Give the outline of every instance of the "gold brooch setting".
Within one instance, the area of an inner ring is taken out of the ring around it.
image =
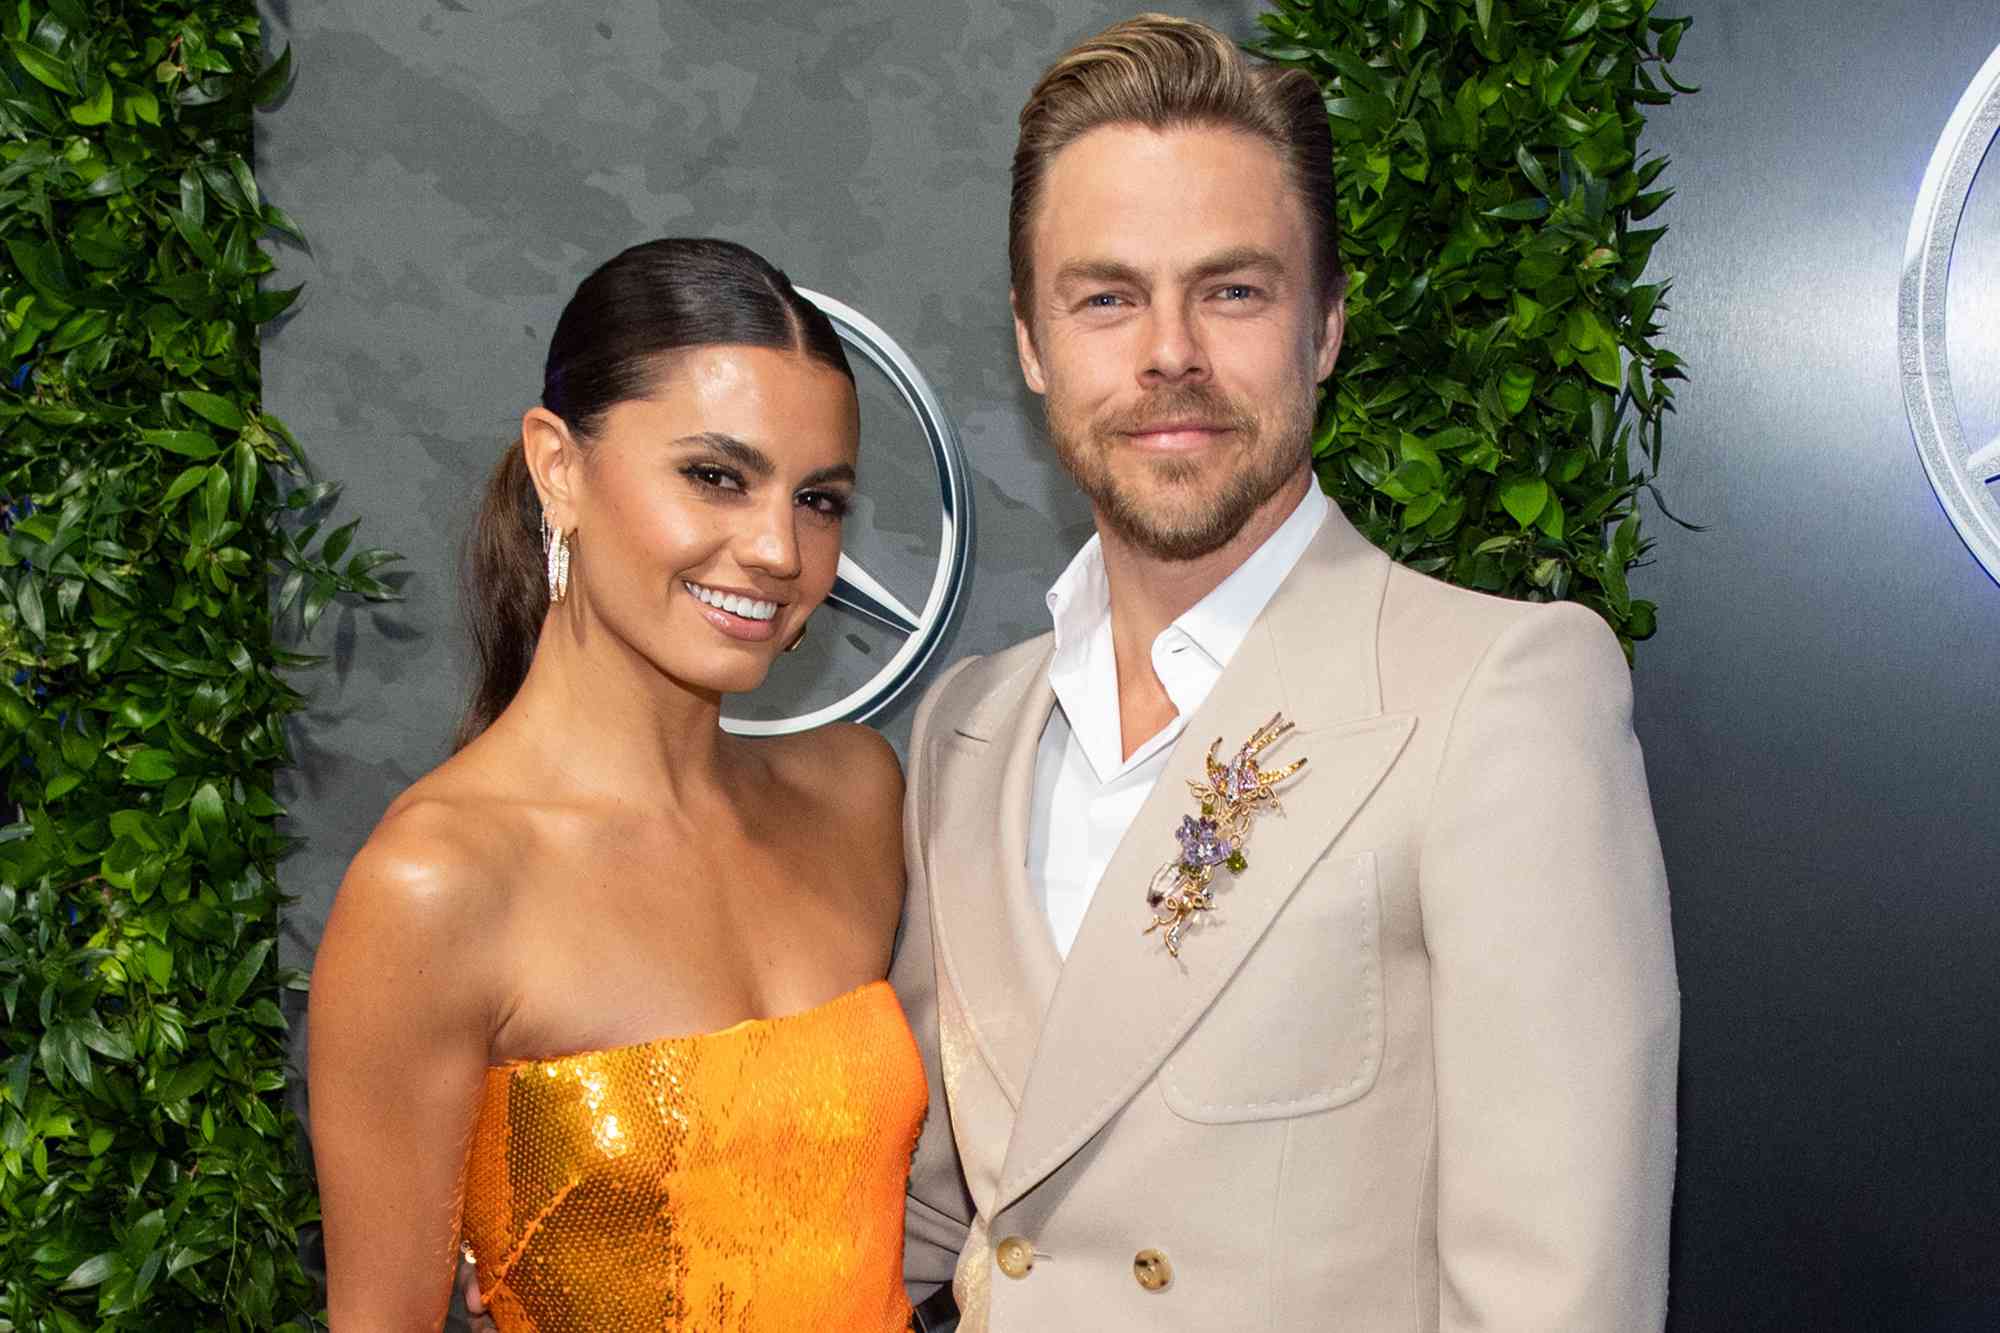
[[[1218,866],[1238,875],[1249,867],[1244,851],[1254,818],[1265,811],[1281,809],[1275,788],[1298,773],[1307,763],[1302,757],[1279,769],[1264,769],[1258,758],[1294,728],[1278,714],[1257,730],[1225,765],[1217,757],[1221,737],[1212,743],[1205,758],[1206,781],[1187,783],[1199,806],[1199,815],[1184,816],[1176,832],[1180,853],[1162,865],[1147,887],[1147,902],[1153,918],[1145,933],[1162,930],[1169,955],[1178,958],[1185,931],[1203,913],[1215,910],[1213,879]]]

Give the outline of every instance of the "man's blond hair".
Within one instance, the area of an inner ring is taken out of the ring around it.
[[[1109,125],[1137,125],[1156,130],[1189,127],[1225,128],[1264,140],[1280,153],[1306,213],[1315,280],[1325,303],[1332,304],[1345,288],[1339,255],[1332,145],[1321,90],[1305,71],[1249,61],[1232,41],[1205,23],[1148,12],[1115,25],[1073,47],[1047,69],[1024,105],[1013,163],[1009,232],[1010,280],[1023,316],[1031,311],[1032,260],[1029,231],[1048,165],[1057,152],[1092,130]]]

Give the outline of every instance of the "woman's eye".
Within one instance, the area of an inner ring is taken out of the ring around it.
[[[714,464],[690,464],[682,469],[682,473],[698,484],[720,490],[740,491],[744,488],[741,476],[729,469]]]
[[[800,493],[797,499],[798,504],[824,517],[836,519],[844,518],[849,511],[850,501],[847,496],[831,492],[811,491]]]

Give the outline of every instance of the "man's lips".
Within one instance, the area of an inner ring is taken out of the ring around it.
[[[1203,422],[1175,422],[1171,423],[1154,423],[1118,432],[1139,448],[1164,452],[1183,452],[1207,447],[1234,429],[1230,426]]]

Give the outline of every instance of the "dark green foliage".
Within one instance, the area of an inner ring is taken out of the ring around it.
[[[260,195],[248,163],[253,106],[282,91],[289,62],[264,66],[254,8],[243,0],[17,0],[0,13],[0,374],[0,782],[0,1070],[0,1330],[255,1329],[309,1326],[317,1301],[296,1257],[298,1229],[317,1215],[284,1102],[286,1043],[276,956],[279,834],[272,776],[288,759],[283,719],[300,701],[278,672],[303,660],[273,649],[272,581],[280,580],[278,615],[296,601],[306,627],[336,594],[391,595],[372,573],[388,555],[349,551],[351,523],[310,547],[331,487],[296,485],[300,464],[289,434],[260,408],[256,328],[288,305],[294,293],[259,290],[263,235],[295,228]]]
[[[1254,51],[1309,71],[1321,82],[1336,143],[1343,256],[1351,272],[1345,352],[1319,420],[1314,452],[1321,482],[1375,542],[1409,565],[1470,587],[1531,600],[1573,598],[1602,613],[1626,646],[1655,632],[1655,607],[1629,594],[1626,575],[1647,549],[1634,501],[1659,468],[1662,425],[1682,363],[1653,344],[1667,286],[1640,281],[1664,227],[1640,227],[1672,194],[1658,185],[1667,160],[1641,157],[1642,110],[1686,91],[1664,69],[1689,21],[1653,17],[1654,0],[1277,0]]]

